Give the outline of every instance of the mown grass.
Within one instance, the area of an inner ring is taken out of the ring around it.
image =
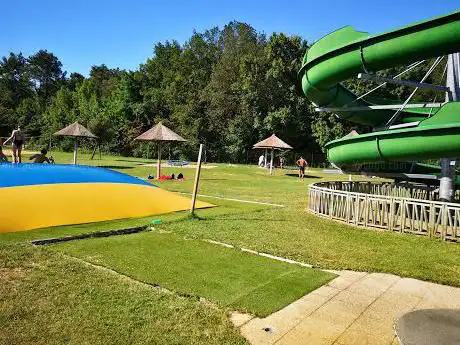
[[[253,166],[219,164],[216,169],[203,169],[200,193],[210,195],[283,204],[285,208],[240,203],[214,199],[204,199],[218,205],[215,209],[197,210],[198,220],[190,220],[185,212],[145,218],[38,230],[20,233],[0,234],[0,263],[0,279],[13,281],[1,285],[0,304],[0,342],[19,344],[45,343],[42,337],[47,337],[49,343],[65,343],[71,333],[73,338],[72,324],[79,331],[86,330],[93,322],[96,326],[94,332],[81,332],[73,343],[110,343],[136,343],[237,343],[242,342],[227,321],[225,303],[221,301],[219,309],[173,295],[135,289],[124,280],[81,264],[48,248],[30,248],[23,243],[32,239],[141,225],[153,218],[160,218],[163,222],[156,229],[191,239],[213,239],[314,264],[326,268],[359,270],[373,272],[386,272],[460,287],[460,245],[412,235],[366,230],[314,216],[306,211],[308,184],[326,180],[347,179],[345,175],[330,175],[311,168],[305,181],[299,181],[295,176],[295,171],[277,171],[275,176],[268,176],[267,171]],[[70,243],[55,247],[66,251],[77,250],[88,260],[102,252],[104,265],[115,268],[120,272],[129,274],[129,265],[135,266],[134,256],[125,262],[117,262],[132,255],[120,244],[113,251],[96,243],[110,243],[111,239],[81,241],[91,244],[92,251]],[[146,177],[154,169],[144,166],[149,160],[116,157],[105,157],[101,160],[90,161],[83,157],[81,163],[104,166],[140,177]],[[183,172],[187,178],[184,182],[166,181],[157,183],[164,189],[191,193],[194,170],[184,168],[166,168],[164,173]],[[71,162],[71,154],[53,154],[59,163]],[[25,263],[11,266],[21,272],[18,279],[9,269],[9,260]],[[99,304],[91,299],[91,291],[99,291],[96,295],[103,300]],[[119,313],[124,307],[132,304],[140,307]],[[45,317],[55,309],[58,317]],[[129,291],[126,304],[122,301],[125,291]],[[120,243],[131,236],[116,238]],[[85,282],[86,276],[90,276],[87,291]],[[12,313],[16,308],[24,317]],[[59,329],[54,329],[53,322],[59,324]],[[119,256],[115,259],[106,259],[113,255]],[[276,293],[268,298],[279,298]],[[73,317],[75,305],[79,308]],[[103,308],[102,317],[97,311]],[[159,336],[162,332],[166,335],[164,339]],[[144,302],[151,297],[152,303]],[[143,313],[149,315],[144,321]],[[174,312],[177,305],[178,315]]]
[[[142,218],[125,219],[93,223],[45,228],[20,232],[0,233],[0,241],[5,242],[17,242],[30,241],[38,239],[42,239],[97,232],[122,229],[127,228],[148,225],[153,219],[160,219],[163,226],[175,222],[188,222],[190,218],[187,212],[177,212],[162,215],[150,216]],[[253,212],[259,212],[264,209],[270,208],[270,206],[251,204],[245,204],[223,200],[217,200],[218,207],[201,210],[200,217],[204,219],[211,217],[235,214],[243,214]],[[200,198],[203,200],[211,203],[216,204],[216,199],[210,198]]]
[[[141,281],[154,285],[158,285],[182,294],[204,297],[223,306],[261,316],[265,316],[272,313],[322,285],[332,279],[334,275],[330,273],[281,262],[247,253],[236,249],[223,247],[193,239],[188,240],[176,234],[152,232],[145,232],[137,234],[71,242],[51,246],[52,249],[67,253],[98,265],[105,266]]]
[[[0,344],[47,344],[120,344],[247,344],[231,325],[227,317],[225,309],[220,309],[195,299],[182,297],[155,289],[147,285],[125,278],[114,273],[95,268],[76,260],[43,248],[34,248],[28,245],[0,243]]]
[[[265,207],[261,209],[251,209],[252,205],[242,204],[241,209],[235,213],[233,205],[223,204],[225,209],[216,214],[207,210],[200,210],[197,214],[204,219],[200,222],[172,222],[164,225],[165,229],[196,238],[210,238],[311,263],[320,267],[335,269],[348,269],[375,272],[384,272],[456,286],[460,286],[460,245],[413,235],[375,231],[355,227],[315,216],[306,211],[308,184],[326,180],[345,180],[347,175],[338,175],[324,174],[320,169],[308,169],[305,181],[299,181],[295,171],[276,171],[275,176],[268,176],[267,171],[254,166],[219,164],[217,169],[202,169],[202,181],[200,191],[203,194],[269,202],[286,205],[284,209]],[[193,172],[188,169],[181,169],[190,178],[180,184],[175,181],[165,181],[158,183],[163,188],[176,191],[191,192]],[[124,171],[141,177],[147,175],[146,167],[136,165],[133,169]],[[221,205],[222,201],[209,199],[212,203]],[[164,171],[177,173],[177,168]],[[355,176],[354,179],[375,180]],[[247,212],[239,211],[248,208]]]

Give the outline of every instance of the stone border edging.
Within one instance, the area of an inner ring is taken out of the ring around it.
[[[232,248],[241,250],[241,251],[256,255],[266,257],[271,259],[288,263],[293,264],[299,265],[303,267],[314,268],[319,268],[314,266],[314,265],[302,262],[301,262],[286,258],[277,256],[262,252],[258,252],[254,250],[248,249],[249,248],[235,246],[227,243],[216,241],[208,239],[204,239],[203,241],[214,244],[229,248]]]
[[[83,239],[92,238],[106,237],[137,233],[147,230],[148,225],[141,226],[135,227],[115,230],[101,231],[97,232],[80,234],[76,235],[70,235],[62,237],[50,238],[44,239],[32,240],[31,243],[35,245],[45,245],[64,242]]]

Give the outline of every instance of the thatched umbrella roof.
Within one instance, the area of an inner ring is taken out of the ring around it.
[[[62,129],[55,133],[54,134],[54,135],[59,136],[63,136],[82,137],[93,138],[97,138],[97,136],[92,133],[85,127],[77,122],[74,122],[74,123]]]
[[[180,141],[184,142],[188,140],[183,138],[179,135],[167,127],[162,124],[162,122],[160,122],[152,128],[135,138],[135,140],[148,141]]]
[[[160,122],[152,128],[135,138],[135,140],[144,141],[158,141],[158,151],[157,170],[157,174],[156,176],[159,180],[161,173],[161,143],[164,142],[178,141],[183,142],[188,141],[183,138]]]
[[[255,148],[262,148],[260,149],[268,148],[289,149],[293,149],[293,148],[282,140],[278,138],[274,133],[272,136],[257,143],[252,147]]]
[[[359,134],[356,130],[352,130],[352,131],[340,139],[350,138],[356,136],[360,135]]]
[[[66,127],[55,133],[54,134],[54,135],[59,136],[67,136],[74,137],[74,149],[73,164],[76,165],[77,163],[77,159],[78,143],[77,139],[81,137],[92,138],[97,138],[97,136],[92,133],[85,127],[77,122],[74,122],[74,123]]]
[[[252,147],[255,149],[265,149],[265,163],[264,165],[266,166],[267,153],[267,149],[271,149],[270,171],[270,175],[272,174],[273,168],[274,149],[293,149],[293,148],[282,140],[278,138],[274,133],[273,135],[257,143]]]

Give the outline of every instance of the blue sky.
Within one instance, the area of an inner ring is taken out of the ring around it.
[[[247,22],[259,31],[268,34],[279,32],[299,35],[312,42],[332,31],[345,25],[351,25],[359,30],[377,33],[456,10],[460,8],[460,0],[367,0],[346,0],[286,1],[257,0],[185,1],[87,0],[25,0],[9,1],[3,0],[0,27],[0,57],[12,51],[28,55],[45,48],[57,55],[68,72],[78,72],[87,75],[91,66],[104,63],[110,67],[135,69],[151,55],[154,42],[175,39],[183,44],[195,30],[199,32],[216,25],[222,26],[232,20]]]

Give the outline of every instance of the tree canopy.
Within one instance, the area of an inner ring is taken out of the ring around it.
[[[66,75],[58,58],[44,49],[28,57],[12,52],[0,59],[0,136],[7,136],[14,125],[21,124],[29,136],[35,136],[42,145],[47,144],[52,133],[75,121],[79,121],[99,137],[104,148],[112,152],[127,155],[141,155],[143,148],[132,140],[138,135],[160,121],[189,140],[180,150],[185,157],[192,157],[198,143],[206,143],[208,160],[220,161],[245,162],[251,153],[253,144],[274,133],[295,147],[296,151],[303,154],[320,152],[327,141],[343,136],[355,127],[330,114],[317,114],[301,91],[297,74],[301,60],[307,48],[307,42],[300,37],[277,33],[267,36],[258,32],[248,24],[234,21],[221,28],[215,27],[201,33],[195,32],[183,45],[174,40],[154,44],[153,55],[134,71],[109,68],[105,65],[93,66],[87,78],[77,72]],[[385,96],[404,96],[406,91],[400,88],[390,92],[384,89],[379,92]],[[358,93],[367,85],[353,81],[346,85]],[[419,76],[420,71],[411,71]],[[60,144],[65,149],[65,140]]]

